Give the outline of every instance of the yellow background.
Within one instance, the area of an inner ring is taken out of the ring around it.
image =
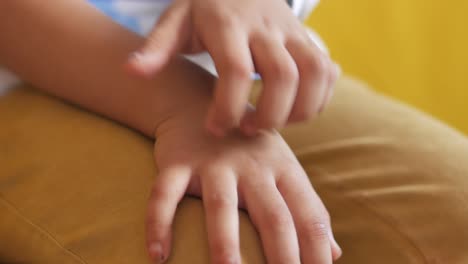
[[[412,104],[462,130],[468,134],[468,0],[323,0],[317,10],[309,17],[307,24],[313,27],[326,41],[334,59],[340,63],[346,73],[356,76],[366,81],[378,90]]]

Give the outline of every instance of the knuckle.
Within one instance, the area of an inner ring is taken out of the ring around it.
[[[296,159],[292,158],[289,158],[285,160],[284,165],[282,165],[281,169],[283,173],[281,174],[286,175],[290,175],[290,177],[294,179],[298,179],[300,177],[308,177],[303,170],[301,166]]]
[[[268,30],[273,30],[275,27],[277,23],[275,23],[276,21],[276,19],[270,17],[264,16],[266,17],[261,17],[261,21],[263,26]]]
[[[233,78],[237,80],[250,80],[253,71],[252,67],[249,67],[246,63],[242,61],[237,58],[229,58],[229,57],[226,59],[228,63],[226,65],[226,72]]]
[[[165,188],[158,184],[155,184],[151,190],[150,199],[151,202],[159,201],[162,202],[168,202],[174,194],[174,190],[173,189]]]
[[[299,78],[299,74],[296,66],[292,63],[287,63],[280,61],[275,61],[277,62],[272,62],[269,66],[269,74],[276,79],[286,83],[296,82]],[[291,85],[286,85],[285,88],[288,87],[292,88],[295,86]]]
[[[303,226],[299,228],[299,235],[304,241],[309,242],[328,240],[329,231],[327,225],[324,221],[314,221],[303,225]]]
[[[150,214],[146,219],[146,225],[147,231],[151,233],[153,237],[154,236],[157,236],[164,232],[166,230],[170,228],[170,224],[163,221],[155,214]]]
[[[320,53],[320,54],[315,53],[311,55],[304,58],[301,64],[307,72],[312,72],[320,76],[324,76],[327,74],[328,70],[328,59],[325,55]]]

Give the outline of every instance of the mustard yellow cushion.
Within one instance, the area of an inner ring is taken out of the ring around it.
[[[431,263],[468,264],[468,228],[467,188],[468,184],[468,142],[467,138],[420,113],[368,90],[359,82],[344,78],[338,81],[335,99],[319,119],[285,129],[282,134],[295,153],[330,212],[335,235],[345,253],[338,264],[416,264]],[[132,130],[43,94],[35,90],[23,87],[0,99],[0,263],[95,264],[150,264],[146,254],[144,228],[146,203],[150,185],[157,175],[152,156],[153,142]],[[202,202],[198,199],[185,198],[178,209],[174,225],[174,245],[169,264],[209,264],[209,258]],[[265,263],[259,239],[245,212],[240,212],[241,253],[245,264],[260,264]]]

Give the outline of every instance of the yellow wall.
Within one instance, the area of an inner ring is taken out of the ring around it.
[[[363,79],[379,90],[410,103],[444,120],[468,134],[468,0],[390,0],[386,1],[366,0],[323,0],[320,5],[307,22],[318,31],[328,44],[333,57],[341,64],[345,72]]]

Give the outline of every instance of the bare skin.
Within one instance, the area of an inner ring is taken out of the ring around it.
[[[215,80],[212,76],[183,59],[173,59],[162,72],[150,80],[129,76],[121,66],[129,53],[143,45],[144,40],[120,27],[85,2],[79,0],[59,1],[47,6],[42,1],[26,0],[22,1],[0,1],[0,62],[40,89],[133,128],[150,137],[158,139],[155,148],[155,162],[160,172],[156,179],[148,205],[147,238],[150,257],[155,261],[164,261],[170,256],[171,226],[178,201],[185,193],[201,197],[206,209],[208,233],[213,263],[240,263],[237,206],[247,209],[262,238],[265,253],[269,263],[299,263],[322,264],[330,263],[342,253],[333,238],[327,211],[312,187],[294,155],[278,133],[273,130],[263,131],[255,137],[246,137],[234,131],[219,139],[207,135],[203,127],[203,121],[210,107]],[[257,188],[264,190],[260,195]]]
[[[339,73],[339,67],[311,41],[300,21],[295,17],[285,0],[175,0],[164,14],[137,55],[132,57],[130,64],[136,73],[146,76],[151,76],[160,71],[177,53],[195,53],[207,50],[214,60],[219,76],[216,87],[216,91],[205,121],[205,128],[214,135],[222,137],[230,130],[239,127],[247,135],[255,135],[261,129],[283,128],[287,123],[302,121],[313,117],[324,108],[331,98],[333,87]],[[264,82],[264,88],[259,100],[256,111],[246,111],[252,80],[251,76],[254,71],[259,72]]]

